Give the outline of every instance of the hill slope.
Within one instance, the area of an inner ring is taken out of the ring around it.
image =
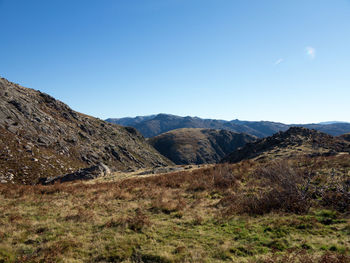
[[[224,129],[239,133],[247,133],[261,138],[263,137],[270,136],[280,131],[285,131],[291,127],[298,126],[321,131],[329,134],[335,136],[350,132],[350,123],[336,123],[332,122],[331,124],[305,124],[301,125],[297,124],[289,125],[277,122],[261,121],[246,121],[234,120],[230,121],[210,119],[203,119],[196,117],[183,117],[167,114],[157,114],[159,115],[141,116],[133,118],[107,119],[108,122],[119,124],[121,125],[134,127],[146,137],[153,137],[168,131],[181,128],[199,128],[220,129]]]
[[[256,137],[250,135],[223,130],[192,128],[182,128],[184,129],[179,129],[168,132],[149,139],[149,143],[162,154],[171,160],[176,164],[192,164],[215,163],[221,160],[224,156],[249,142],[255,141]]]
[[[350,133],[346,134],[344,134],[338,137],[340,137],[340,138],[350,142]]]
[[[135,129],[118,126],[74,111],[63,103],[44,93],[31,89],[25,88],[1,78],[0,83],[0,176],[3,181],[13,181],[27,183],[33,183],[40,177],[54,176],[66,173],[101,162],[115,169],[125,169],[129,167],[143,167],[159,165],[166,165],[171,162],[155,151]]]
[[[264,137],[279,131],[289,129],[286,125],[280,123],[260,121],[262,122],[248,122],[235,120],[233,121],[229,121],[210,119],[203,119],[196,117],[183,117],[167,114],[160,114],[143,117],[144,119],[140,121],[140,117],[133,118],[111,119],[107,119],[108,122],[134,127],[146,137],[153,137],[168,131],[181,128],[197,128],[220,129],[229,130],[238,133],[247,133],[259,137]]]
[[[341,152],[350,152],[350,144],[344,141],[330,135],[321,132],[300,127],[292,127],[286,131],[277,133],[269,137],[261,139],[255,142],[246,144],[244,147],[233,152],[224,158],[221,162],[226,162],[235,163],[247,159],[264,159],[287,158],[294,157],[300,155],[307,155],[311,156],[318,155],[330,155]]]

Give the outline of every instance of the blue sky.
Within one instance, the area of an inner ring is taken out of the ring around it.
[[[43,91],[65,102],[75,110],[101,118],[146,115],[163,112],[184,116],[188,115],[209,118],[278,121],[288,123],[304,123],[334,120],[350,121],[350,0],[141,0],[0,0],[1,23],[0,46],[0,75],[25,86]]]

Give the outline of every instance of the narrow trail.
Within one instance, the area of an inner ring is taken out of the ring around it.
[[[141,178],[155,176],[159,175],[170,174],[176,172],[186,171],[190,172],[196,170],[213,166],[214,164],[203,164],[199,165],[180,165],[163,167],[151,168],[138,169],[138,170],[127,172],[128,171],[123,171],[113,172],[111,175],[97,178],[86,182],[87,183],[91,184],[105,182],[111,182],[132,178]]]

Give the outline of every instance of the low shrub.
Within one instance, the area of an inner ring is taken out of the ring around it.
[[[256,181],[257,187],[255,191],[247,192],[235,193],[225,197],[220,203],[226,208],[224,214],[229,215],[235,213],[246,213],[251,215],[268,213],[272,211],[280,211],[291,212],[299,214],[306,213],[310,207],[310,198],[308,190],[308,185],[309,181],[304,178],[301,169],[291,167],[286,161],[280,161],[258,168],[252,175],[252,179]]]
[[[147,215],[142,212],[141,209],[136,209],[135,214],[135,215],[125,218],[121,217],[116,219],[112,219],[105,224],[105,227],[118,227],[127,228],[136,232],[142,232],[142,230],[146,227],[151,225],[151,223]]]

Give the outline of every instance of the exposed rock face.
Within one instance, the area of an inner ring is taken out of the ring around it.
[[[65,104],[44,93],[23,87],[1,78],[0,83],[0,174],[5,178],[13,177],[11,181],[26,183],[35,183],[39,177],[55,176],[70,173],[80,169],[100,163],[104,163],[113,169],[126,169],[130,167],[140,167],[163,166],[171,163],[150,146],[145,140],[135,129],[118,126],[74,111]]]
[[[310,129],[315,129],[329,134],[335,136],[350,132],[350,123],[335,123],[321,124],[289,125],[277,122],[263,121],[251,121],[231,120],[231,121],[211,119],[204,119],[196,117],[183,117],[167,114],[157,114],[159,115],[140,116],[133,118],[110,118],[105,121],[117,124],[134,127],[146,137],[153,137],[158,135],[175,129],[186,128],[198,128],[221,129],[228,130],[239,133],[245,133],[256,136],[260,138],[272,135],[280,131],[285,131],[294,126],[304,127]]]
[[[51,184],[58,182],[62,183],[67,182],[79,180],[89,180],[97,178],[102,176],[106,176],[110,174],[111,172],[109,168],[105,165],[101,163],[100,164],[92,166],[87,168],[81,169],[73,173],[68,174],[64,175],[46,178],[41,178],[39,179],[39,183],[46,185]]]
[[[257,139],[256,137],[250,135],[223,130],[207,129],[185,128],[171,131],[149,139],[149,143],[155,147],[159,152],[171,160],[176,164],[194,164],[215,163],[221,160],[224,156],[249,142],[251,142]]]
[[[284,132],[279,132],[270,137],[264,138],[252,143],[248,143],[243,147],[233,152],[224,158],[221,162],[227,162],[234,163],[248,159],[264,159],[287,158],[294,157],[299,155],[318,156],[327,156],[339,153],[340,152],[350,152],[350,143],[327,134],[312,130],[300,127],[293,127]]]

